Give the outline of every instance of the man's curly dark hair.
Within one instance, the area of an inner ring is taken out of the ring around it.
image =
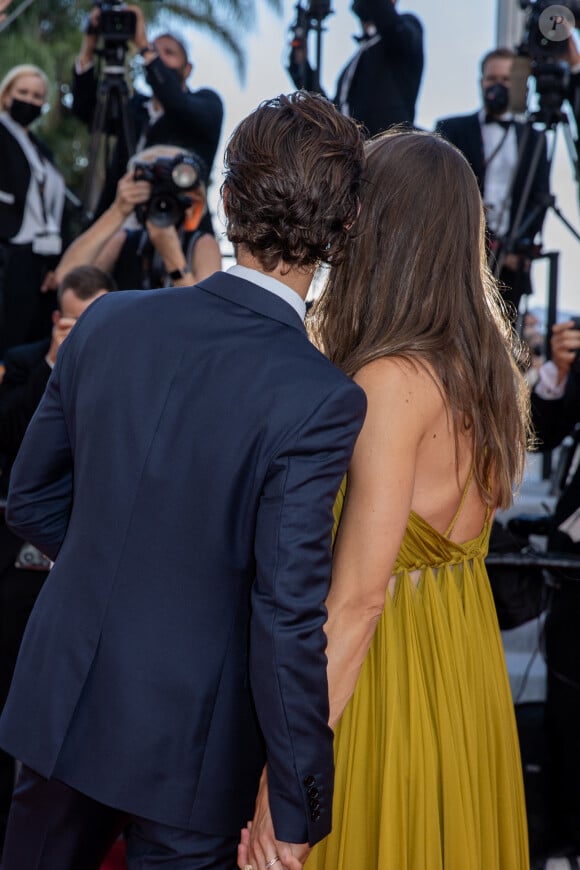
[[[245,246],[259,261],[265,271],[272,271],[281,261],[289,267],[309,267],[321,262],[336,264],[340,259],[358,212],[360,181],[364,162],[363,141],[359,127],[353,120],[341,115],[332,103],[317,94],[299,91],[266,101],[238,125],[227,145],[225,156],[225,179],[222,187],[229,239],[233,244]]]

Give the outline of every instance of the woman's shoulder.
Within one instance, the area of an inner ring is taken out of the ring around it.
[[[441,402],[443,395],[443,390],[438,377],[432,366],[424,358],[397,356],[393,355],[380,357],[364,365],[354,376],[354,380],[364,389],[379,393],[391,393],[407,401],[412,397],[426,397],[431,396]]]
[[[444,392],[431,366],[423,360],[389,356],[375,360],[365,365],[356,373],[354,380],[366,393],[368,409],[367,417],[373,420],[380,431],[397,431],[404,430],[410,435],[413,431],[419,440],[435,422],[447,419],[447,404]]]

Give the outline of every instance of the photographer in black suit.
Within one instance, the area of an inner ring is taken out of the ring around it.
[[[464,153],[477,177],[486,208],[488,234],[491,253],[500,265],[499,276],[505,300],[518,310],[522,296],[532,293],[530,270],[535,238],[541,230],[547,206],[546,197],[549,192],[549,165],[544,141],[538,163],[533,175],[521,219],[516,220],[539,138],[546,135],[516,120],[508,110],[512,68],[515,55],[510,48],[499,48],[486,53],[481,63],[481,86],[483,105],[481,109],[471,114],[445,118],[437,122],[436,130]]]
[[[578,737],[580,715],[580,572],[568,571],[559,573],[545,627],[545,632],[548,681],[546,707],[546,726],[549,752],[548,803],[552,816],[553,849],[559,854],[565,852],[580,862],[580,743]],[[580,330],[576,329],[572,320],[554,324],[551,341],[552,359],[541,367],[538,381],[532,394],[532,414],[541,449],[546,450],[558,446],[580,421],[580,367],[577,357],[580,350]],[[548,541],[548,550],[580,556],[580,464],[565,486],[556,505]],[[547,867],[558,866],[552,858]]]
[[[191,92],[185,84],[193,69],[184,44],[171,33],[158,35],[152,43],[148,40],[143,12],[138,6],[129,5],[124,8],[135,15],[135,33],[132,42],[136,50],[143,57],[145,77],[152,91],[151,98],[135,91],[127,103],[127,114],[134,140],[134,152],[159,144],[174,145],[196,153],[204,162],[210,177],[220,137],[223,118],[223,104],[218,94],[208,87]],[[72,89],[74,114],[90,126],[93,121],[97,102],[98,80],[94,65],[101,11],[96,5],[90,14],[88,27],[83,37],[80,53],[75,64]],[[99,214],[113,201],[117,183],[124,173],[128,159],[132,156],[121,137],[114,152],[111,171],[108,176],[97,210]],[[211,229],[211,223],[207,217],[207,229]]]
[[[20,644],[29,615],[47,575],[49,563],[39,552],[19,538],[5,526],[3,506],[6,496],[10,468],[19,448],[26,429],[43,394],[60,348],[78,317],[97,297],[116,288],[111,278],[100,270],[88,265],[74,270],[65,276],[57,291],[59,311],[54,313],[52,334],[48,339],[8,349],[5,359],[5,373],[0,386],[0,537],[0,711],[6,700]],[[0,855],[2,851],[5,827],[14,783],[14,759],[0,749]]]
[[[415,117],[415,107],[423,71],[423,28],[418,18],[411,14],[399,14],[395,8],[396,0],[353,0],[352,11],[360,18],[363,34],[356,38],[361,45],[339,76],[334,102],[343,114],[354,118],[363,125],[370,136],[399,123],[413,125]],[[313,85],[313,73],[304,56],[305,46],[294,45],[290,58],[289,71],[296,87],[312,90]]]

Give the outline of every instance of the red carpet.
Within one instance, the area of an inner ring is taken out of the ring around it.
[[[125,849],[125,844],[123,840],[118,840],[109,853],[105,861],[101,866],[100,870],[126,870]]]

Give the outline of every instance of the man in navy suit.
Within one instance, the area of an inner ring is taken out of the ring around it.
[[[503,286],[503,296],[517,311],[522,297],[531,293],[530,267],[534,241],[543,226],[549,192],[549,170],[544,133],[515,120],[508,108],[514,52],[507,48],[499,48],[486,53],[481,63],[481,83],[483,107],[476,113],[440,119],[435,129],[465,154],[477,178],[485,205],[489,243],[493,256],[499,260],[499,278]]]
[[[330,831],[333,784],[332,734],[329,728],[324,626],[329,578],[333,502],[365,415],[365,395],[308,342],[303,322],[306,294],[317,264],[338,260],[356,220],[363,153],[359,129],[322,97],[302,93],[267,101],[239,125],[228,145],[223,196],[230,240],[237,246],[238,265],[193,287],[111,294],[94,303],[69,334],[14,466],[6,511],[11,528],[55,561],[27,627],[8,700],[0,722],[0,745],[23,763],[10,814],[2,870],[94,870],[121,829],[126,829],[128,867],[233,870],[240,828],[252,817],[261,772],[265,764],[275,834],[261,843],[269,866],[300,870],[310,847]]]

